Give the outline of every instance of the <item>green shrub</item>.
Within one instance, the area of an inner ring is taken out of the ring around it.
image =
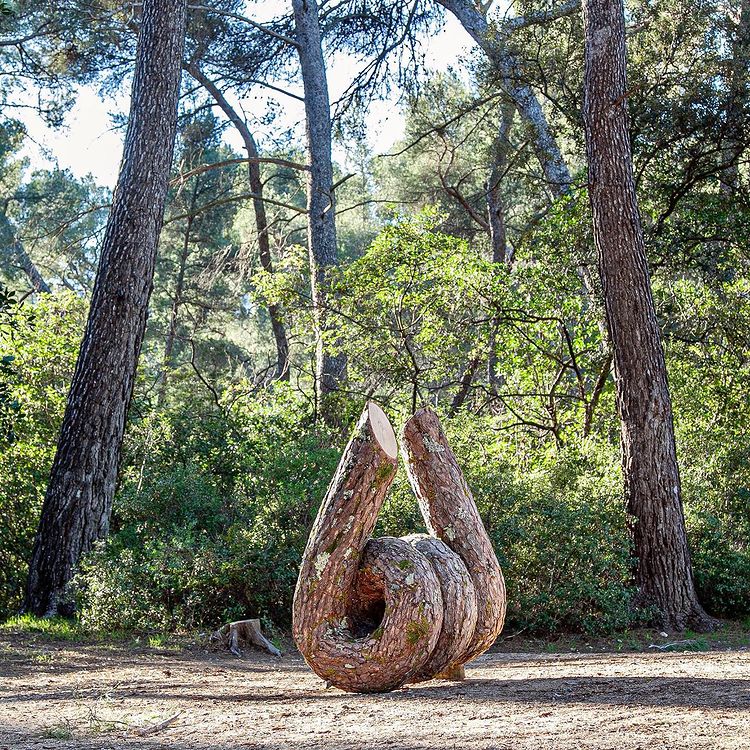
[[[0,398],[13,407],[5,410],[0,409],[3,424],[0,439],[0,620],[16,612],[20,605],[34,536],[57,441],[58,432],[85,318],[86,301],[66,292],[58,295],[43,295],[37,305],[14,308],[11,325],[0,325],[0,360],[9,363],[0,373]]]
[[[166,413],[133,426],[128,439],[128,469],[116,502],[111,537],[90,554],[78,579],[82,618],[89,627],[105,629],[177,629],[212,626],[234,617],[259,616],[287,626],[300,558],[319,503],[336,466],[342,443],[310,423],[306,404],[283,387],[224,415],[194,403],[190,409]],[[630,557],[616,456],[589,443],[585,452],[565,450],[519,471],[487,422],[475,418],[449,421],[449,437],[465,470],[506,576],[509,596],[508,628],[540,632],[560,630],[607,632],[628,626],[638,618],[631,608]],[[402,468],[380,516],[376,534],[404,535],[425,528]]]
[[[215,625],[224,620],[257,615],[281,623],[288,622],[298,567],[310,527],[338,458],[329,433],[311,424],[305,400],[281,385],[251,401],[239,402],[226,413],[198,402],[144,420],[130,428],[126,448],[127,466],[114,507],[110,538],[89,555],[77,580],[82,617],[89,627],[107,629],[180,629]]]
[[[618,456],[613,450],[590,442],[556,451],[528,466],[517,462],[507,446],[494,438],[490,423],[473,418],[451,422],[449,436],[472,489],[504,572],[508,594],[507,629],[530,632],[581,631],[600,634],[628,627],[637,621],[641,615],[633,609],[632,560],[622,496],[622,486]]]

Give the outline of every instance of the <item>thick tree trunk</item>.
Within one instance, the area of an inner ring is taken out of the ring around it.
[[[443,603],[443,620],[438,639],[428,660],[411,679],[413,683],[432,679],[443,674],[454,673],[457,668],[462,667],[467,653],[475,635],[478,616],[477,594],[471,577],[461,557],[454,552],[441,540],[426,535],[418,534],[404,538],[428,559],[438,579]]]
[[[402,436],[402,454],[406,463],[409,481],[418,499],[429,532],[443,542],[463,560],[476,591],[478,616],[473,636],[463,654],[453,664],[465,663],[487,650],[494,642],[503,628],[506,605],[505,585],[501,570],[471,493],[435,413],[428,409],[421,409],[405,424]]]
[[[336,339],[330,320],[330,292],[328,288],[328,271],[338,263],[335,218],[335,203],[331,146],[331,130],[330,107],[325,64],[322,51],[318,12],[316,0],[292,0],[304,93],[310,170],[308,180],[308,234],[313,308],[316,324],[316,389],[320,408],[326,420],[336,422],[335,403],[331,397],[346,379],[346,356],[340,353],[332,356],[328,348]]]
[[[621,422],[623,465],[628,509],[634,518],[634,536],[637,565],[636,577],[642,604],[656,607],[663,627],[682,629],[688,626],[703,628],[711,623],[698,601],[693,583],[682,505],[671,405],[664,355],[653,301],[643,235],[637,205],[627,116],[625,27],[622,0],[584,0],[585,49],[584,114],[589,170],[589,188],[595,238],[614,362],[617,404]]]
[[[312,669],[324,679],[342,689],[360,692],[387,691],[404,683],[428,660],[440,634],[443,607],[438,581],[427,559],[406,541],[390,538],[370,540],[381,505],[396,473],[398,451],[394,432],[383,412],[372,403],[367,406],[343,455],[316,519],[303,558],[293,604],[293,634],[297,646]]]
[[[133,388],[135,371],[143,336],[175,140],[182,55],[186,21],[186,0],[145,0],[136,59],[130,115],[120,171],[104,239],[88,320],[69,394],[61,432],[30,565],[25,608],[39,616],[66,612],[71,608],[65,589],[82,554],[107,533],[126,415]]]
[[[253,198],[253,204],[258,242],[260,264],[264,271],[273,275],[273,262],[270,241],[269,226],[263,196],[264,186],[261,176],[259,161],[249,161],[248,166],[248,179]],[[196,63],[187,63],[184,67],[192,77],[204,87],[233,124],[241,136],[249,159],[256,160],[260,157],[256,142],[246,122],[229,103],[221,91],[200,69]],[[281,305],[272,302],[268,307],[270,320],[277,353],[276,378],[289,381],[289,345],[285,327],[283,323]]]

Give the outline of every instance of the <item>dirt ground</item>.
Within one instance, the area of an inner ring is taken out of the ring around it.
[[[592,748],[626,750],[653,748],[750,748],[750,652],[745,647],[727,651],[566,654],[489,653],[467,667],[467,681],[460,683],[430,682],[382,695],[351,695],[324,686],[295,653],[279,659],[250,651],[244,659],[192,649],[154,649],[122,644],[80,644],[4,635],[0,637],[0,750],[83,748],[92,750],[150,748],[217,750],[226,748],[340,750],[416,749],[511,750]]]

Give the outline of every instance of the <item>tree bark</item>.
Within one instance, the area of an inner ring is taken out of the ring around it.
[[[532,133],[534,148],[553,197],[558,198],[569,192],[572,181],[571,175],[537,97],[532,88],[525,83],[520,64],[508,48],[506,40],[498,30],[491,28],[478,6],[470,0],[436,0],[455,16],[493,64],[502,79],[503,89],[513,102]]]
[[[86,327],[78,358],[30,564],[25,610],[44,616],[69,613],[72,606],[65,589],[82,554],[107,533],[127,410],[132,395],[135,371],[145,328],[148,303],[152,287],[156,249],[163,218],[175,138],[182,57],[187,12],[185,0],[145,0],[137,50],[129,121],[120,170],[105,234]]]
[[[507,166],[510,146],[509,135],[515,110],[513,105],[506,103],[501,107],[501,121],[493,147],[493,160],[487,186],[487,196],[488,218],[493,262],[505,264],[507,259],[507,239],[504,204],[502,199],[501,186]]]
[[[303,656],[317,674],[341,689],[359,692],[379,692],[442,675],[457,678],[460,665],[489,648],[502,628],[506,599],[502,575],[472,498],[433,412],[422,410],[405,427],[403,451],[409,462],[409,478],[417,492],[428,527],[439,532],[447,541],[419,534],[401,539],[369,539],[386,493],[395,475],[397,452],[395,434],[380,408],[369,403],[344,454],[318,514],[304,554],[293,606],[293,636]]]
[[[333,396],[346,379],[346,358],[344,354],[331,354],[328,347],[335,342],[334,326],[330,322],[330,292],[328,288],[328,272],[338,264],[335,216],[335,202],[331,148],[331,130],[330,107],[325,64],[323,56],[317,4],[315,0],[292,0],[305,103],[307,140],[310,165],[308,180],[308,236],[313,310],[316,327],[316,389],[319,407],[325,419],[335,423],[337,419]]]
[[[395,538],[370,539],[381,506],[395,475],[398,455],[395,435],[384,413],[371,402],[365,409],[323,501],[304,552],[293,604],[293,635],[297,646],[309,665],[320,677],[344,690],[360,692],[382,692],[402,685],[427,661],[440,635],[443,607],[439,583],[428,560],[409,543]]]
[[[443,620],[438,639],[428,660],[410,679],[413,683],[432,679],[438,675],[454,673],[456,669],[463,666],[464,658],[475,635],[478,615],[477,595],[472,579],[461,557],[454,552],[442,541],[428,535],[418,534],[403,538],[428,559],[438,579],[443,603]]]
[[[266,651],[274,656],[282,657],[281,651],[263,635],[259,619],[246,619],[227,623],[211,635],[210,641],[219,642],[237,657],[242,657],[241,642],[249,643],[256,647]]]
[[[680,478],[677,464],[671,403],[664,355],[652,295],[643,234],[637,205],[627,114],[625,21],[622,0],[584,0],[585,54],[584,89],[584,119],[589,169],[589,189],[594,233],[614,363],[617,405],[621,423],[623,467],[628,511],[634,518],[634,539],[641,604],[656,607],[661,626],[680,630],[687,626],[703,628],[711,624],[697,599],[693,582],[681,499]]]
[[[248,155],[248,180],[253,199],[253,204],[258,242],[260,264],[264,271],[273,275],[273,262],[270,241],[269,225],[263,196],[264,186],[258,161],[251,161],[259,159],[259,153],[256,142],[246,122],[230,104],[219,88],[201,71],[197,64],[191,62],[184,65],[185,69],[193,78],[205,88],[239,132]],[[277,355],[276,378],[282,380],[289,380],[289,345],[280,304],[272,303],[268,305],[269,314]]]
[[[460,664],[469,661],[485,651],[492,645],[503,628],[506,604],[504,579],[490,540],[478,512],[471,492],[434,412],[428,409],[421,409],[405,424],[402,435],[402,454],[406,463],[408,479],[419,501],[421,511],[429,532],[443,542],[463,560],[476,591],[478,616],[473,636],[465,650],[453,663]]]
[[[17,258],[20,269],[24,271],[34,290],[38,293],[51,293],[51,289],[28,254],[22,242],[16,237],[13,242],[13,253]]]

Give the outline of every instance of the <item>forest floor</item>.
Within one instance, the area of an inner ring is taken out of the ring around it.
[[[137,749],[204,750],[234,749],[393,750],[460,748],[464,750],[578,750],[585,748],[628,750],[659,748],[750,748],[750,650],[746,633],[718,639],[687,638],[678,643],[657,633],[642,633],[597,643],[581,638],[553,643],[515,639],[498,644],[502,651],[487,653],[468,666],[465,682],[429,682],[380,695],[354,695],[326,688],[294,651],[280,659],[250,650],[240,659],[183,642],[62,640],[40,634],[0,630],[0,750],[133,750]],[[672,650],[648,649],[652,642]]]

